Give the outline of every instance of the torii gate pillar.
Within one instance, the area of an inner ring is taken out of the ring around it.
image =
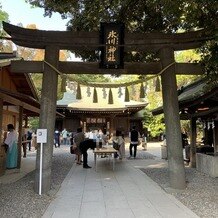
[[[39,125],[42,130],[47,128],[47,143],[43,147],[42,175],[42,193],[45,193],[49,191],[51,187],[51,172],[52,160],[53,148],[54,132],[56,112],[57,91],[58,77],[57,73],[53,69],[47,65],[45,65],[44,68],[42,86],[41,100],[40,105],[41,105],[40,112],[40,118]],[[55,67],[58,67],[59,55],[59,48],[55,46],[46,46],[45,51],[45,61],[46,61]],[[40,149],[37,149],[36,167],[35,186],[35,191],[38,192],[39,188],[39,181],[40,159],[39,160],[40,153]]]
[[[181,130],[179,112],[177,89],[175,69],[175,65],[173,65],[161,74],[162,89],[163,99],[163,104],[164,116],[166,127],[166,136],[168,156],[168,165],[170,181],[170,187],[174,189],[184,189],[186,186],[185,177],[185,173],[183,155],[182,147]],[[159,53],[163,69],[170,64],[175,62],[174,55],[174,50],[169,47],[165,47],[160,50]]]

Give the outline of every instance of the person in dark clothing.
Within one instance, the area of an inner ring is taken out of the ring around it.
[[[186,133],[181,133],[182,141],[182,147],[185,148],[185,146],[189,145],[188,144],[188,137]]]
[[[92,168],[88,165],[87,160],[88,156],[87,151],[89,148],[94,150],[94,149],[96,146],[96,144],[93,139],[88,139],[86,140],[81,142],[79,146],[79,148],[83,156],[83,168]]]
[[[27,133],[27,138],[28,142],[27,143],[29,150],[30,152],[31,150],[31,143],[32,137],[32,133],[33,132],[29,131]]]
[[[129,135],[130,139],[130,145],[129,149],[130,153],[130,159],[132,156],[132,148],[134,148],[134,158],[136,158],[136,157],[138,142],[140,135],[138,131],[137,131],[135,126],[134,125]]]
[[[59,131],[57,130],[55,130],[54,136],[54,140],[55,148],[60,147],[60,135],[61,135]]]

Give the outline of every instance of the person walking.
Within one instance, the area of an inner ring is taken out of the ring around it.
[[[134,158],[136,158],[137,149],[138,143],[140,136],[139,132],[137,131],[135,126],[133,126],[131,132],[129,134],[130,140],[130,144],[129,148],[130,156],[129,158],[132,158],[132,148],[134,148]]]
[[[66,128],[64,128],[61,134],[62,136],[64,146],[65,145],[67,145],[67,140],[68,130],[67,132]]]
[[[59,130],[56,129],[54,135],[54,142],[55,148],[60,147],[60,134]]]
[[[31,146],[32,136],[32,132],[33,131],[29,130],[27,132],[27,142],[28,140],[27,145],[30,152],[31,150]]]

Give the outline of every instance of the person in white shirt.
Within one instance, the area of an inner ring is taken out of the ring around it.
[[[63,139],[63,144],[66,145],[67,145],[67,139],[68,131],[66,129],[65,127],[61,134]]]
[[[17,141],[18,143],[18,135],[14,128],[13,124],[8,124],[7,127],[8,131],[9,131],[6,138],[4,142],[4,146],[7,147],[6,152],[7,152],[6,159],[6,168],[8,169],[12,169],[17,167],[18,148]]]

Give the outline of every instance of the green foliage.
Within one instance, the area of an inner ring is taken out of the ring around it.
[[[189,138],[191,134],[190,121],[188,120],[182,120],[180,121],[181,127],[181,132],[183,132],[187,133],[187,134]]]
[[[31,73],[31,78],[33,82],[35,87],[36,87],[37,94],[40,96],[41,96],[42,82],[42,76],[44,75],[40,74],[34,73],[32,75]]]
[[[6,12],[1,10],[2,7],[0,2],[0,36],[1,36],[5,37],[6,35],[5,31],[3,30],[2,21],[8,21],[8,17],[9,17],[7,13]],[[6,42],[5,40],[0,39],[0,50],[6,52],[11,52],[12,50],[12,44],[10,42]]]
[[[147,108],[144,114],[143,123],[143,127],[148,129],[149,135],[152,137],[156,137],[165,132],[165,126],[164,122],[163,115],[153,116],[149,110]]]
[[[84,30],[89,31],[98,30],[100,22],[123,22],[125,25],[128,31],[135,32],[148,32],[153,31],[174,32],[179,29],[183,29],[187,30],[205,27],[214,27],[217,23],[217,16],[218,0],[177,0],[173,1],[165,0],[145,0],[147,1],[139,0],[128,0],[124,1],[118,0],[103,0],[83,1],[61,0],[50,1],[36,0],[25,0],[35,6],[45,8],[45,16],[52,16],[52,12],[58,12],[64,16],[62,17],[70,17],[72,18],[68,25],[69,30]]]
[[[182,120],[180,121],[181,125],[181,131],[187,133],[187,135],[190,141],[191,133],[190,121],[188,120]],[[198,120],[196,122],[196,126],[197,132],[196,130],[197,136],[197,141],[200,142],[201,142],[201,140],[203,136],[203,132],[204,132],[202,123]]]
[[[163,103],[162,98],[162,92],[155,92],[155,88],[153,84],[154,83],[150,83],[151,85],[149,89],[151,90],[149,92],[148,90],[147,99],[149,103],[148,107],[151,111],[152,110],[158,107],[162,106]]]
[[[79,81],[88,82],[110,82],[110,78],[108,77],[103,76],[105,75],[93,74],[91,76],[86,74],[78,74],[76,75],[70,75],[69,77],[73,79],[74,78]]]
[[[28,121],[28,126],[31,128],[29,129],[35,130],[39,128],[39,117],[30,117]]]
[[[2,9],[1,2],[0,4],[0,34],[3,35],[4,35],[2,27],[2,21],[8,21],[9,19],[9,15],[6,13],[8,12],[2,11],[1,7]]]
[[[189,50],[175,52],[175,58],[176,62],[181,63],[196,63],[200,61],[201,57],[201,56],[198,51],[198,50],[191,49]],[[177,85],[179,90],[181,87],[191,83],[201,77],[203,77],[200,75],[178,75],[176,76],[177,80]]]
[[[175,52],[175,61],[178,63],[185,63],[190,62],[188,63],[193,63],[200,62],[198,61],[202,58],[201,57],[197,50],[191,49],[190,50],[180,51]]]
[[[218,12],[218,1],[216,0],[195,0],[191,1],[187,0],[188,1],[184,1],[183,18],[183,26],[182,24],[183,29],[188,30],[192,30],[200,28],[203,28],[214,29],[214,27],[217,27],[217,23],[218,17],[217,18]]]
[[[202,52],[202,56],[201,63],[204,67],[205,69],[205,77],[207,78],[208,88],[210,88],[217,87],[218,85],[218,40],[213,40],[208,42],[203,46],[201,47],[200,51]]]

